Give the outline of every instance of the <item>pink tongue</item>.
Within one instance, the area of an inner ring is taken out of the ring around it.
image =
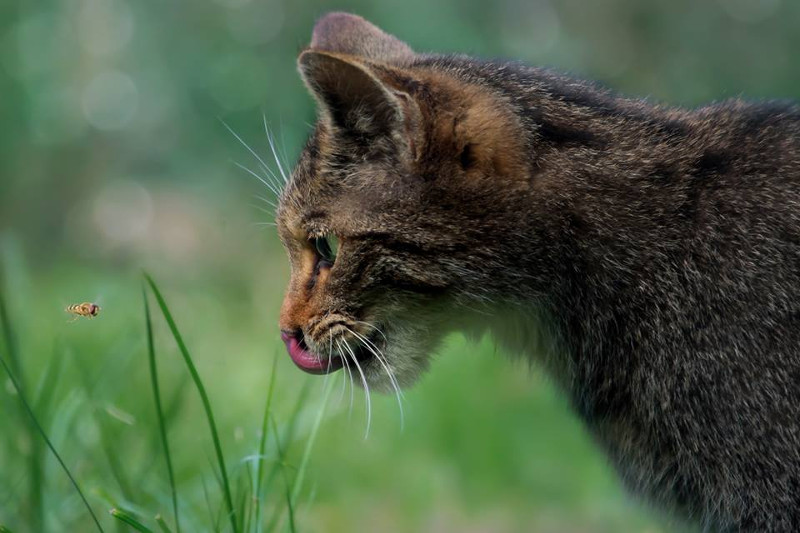
[[[342,363],[340,358],[336,357],[332,359],[323,359],[301,347],[299,340],[295,337],[282,332],[281,337],[293,362],[301,369],[312,374],[322,374],[334,371],[341,367]]]

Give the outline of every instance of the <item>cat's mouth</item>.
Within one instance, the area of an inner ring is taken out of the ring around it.
[[[331,373],[341,368],[346,364],[343,356],[335,353],[328,356],[323,356],[313,352],[307,346],[303,337],[282,332],[281,337],[285,344],[290,357],[297,367],[306,372],[313,374],[326,374]],[[365,363],[374,356],[371,350],[367,349],[365,345],[357,347],[355,346],[349,347],[352,355],[348,354],[348,357],[354,357],[356,362],[361,363]]]

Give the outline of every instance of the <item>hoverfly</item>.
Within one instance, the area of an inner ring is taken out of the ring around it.
[[[76,320],[81,316],[89,318],[97,317],[101,309],[100,306],[94,303],[85,302],[83,303],[70,305],[65,308],[66,312],[75,315],[72,321]]]

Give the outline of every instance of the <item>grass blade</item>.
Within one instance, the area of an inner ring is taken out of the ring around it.
[[[142,290],[144,305],[148,354],[151,380],[155,402],[159,428],[159,432],[161,439],[166,460],[168,474],[172,499],[175,524],[177,532],[180,533],[180,526],[176,485],[175,480],[167,434],[164,414],[159,387],[151,317],[145,286]]]
[[[261,436],[259,444],[258,455],[255,495],[256,517],[257,532],[261,531],[261,508],[262,488],[264,459],[266,450],[266,444],[269,431],[268,422],[270,413],[277,367],[277,357],[274,357],[273,362],[265,409],[261,429]]]
[[[25,422],[24,430],[31,444],[31,449],[28,459],[28,465],[30,472],[29,495],[30,504],[29,509],[29,518],[32,529],[37,530],[42,528],[41,518],[44,513],[44,493],[43,489],[44,481],[44,475],[42,463],[42,451],[40,441],[35,438],[33,427]],[[6,345],[6,353],[8,354],[10,367],[23,387],[25,379],[19,357],[17,340],[12,327],[10,318],[3,293],[0,289],[0,325]],[[21,417],[25,418],[24,414],[20,413]]]
[[[175,420],[183,408],[185,392],[191,380],[190,376],[187,374],[182,374],[171,398],[164,404],[167,407],[163,410],[165,427],[170,427],[171,423]],[[163,448],[163,443],[159,432],[152,432],[148,446],[151,451],[148,455],[151,461],[143,462],[142,466],[139,470],[139,476],[142,477],[148,474],[160,460],[159,453]]]
[[[288,510],[289,518],[289,527],[290,533],[296,533],[296,528],[294,515],[294,511],[290,492],[290,488],[287,483],[285,495]]]
[[[6,343],[6,347],[11,367],[16,375],[22,380],[22,369],[19,361],[19,357],[17,349],[16,337],[15,337],[12,329],[8,312],[2,292],[0,292],[0,326],[2,326],[3,333]]]
[[[292,489],[286,469],[284,450],[283,449],[280,442],[280,438],[274,418],[271,417],[271,421],[273,426],[273,431],[275,435],[279,464],[283,476],[285,488],[285,495],[289,519],[289,528],[291,533],[296,533],[296,529],[294,513],[291,494]]]
[[[300,413],[305,404],[308,394],[311,389],[310,385],[311,381],[306,379],[298,395],[297,399],[285,430],[285,442],[290,444],[294,440],[297,423],[300,417]],[[279,472],[281,461],[275,461],[266,477],[266,486],[271,486],[272,482]]]
[[[239,481],[239,494],[237,510],[238,508],[237,516],[241,517],[242,531],[247,531],[246,510],[248,503],[248,486],[247,479],[241,475],[238,477]],[[245,470],[249,472],[247,465],[245,465]]]
[[[251,522],[254,504],[254,494],[252,490],[254,485],[253,474],[249,464],[244,466],[247,477],[245,488],[249,488],[249,493],[246,494],[247,497],[241,513],[239,515],[243,521],[242,530],[243,532],[247,532],[251,530]]]
[[[160,528],[162,532],[163,533],[172,533],[169,527],[163,518],[161,514],[155,515],[155,519]]]
[[[17,394],[27,413],[38,431],[66,474],[79,495],[85,506],[92,518],[97,528],[101,533],[104,531],[86,498],[75,479],[43,429],[26,399],[24,392],[11,369],[4,358],[0,355],[0,365],[2,365],[12,382],[17,392]]]
[[[33,399],[33,403],[35,410],[44,416],[50,412],[53,397],[59,384],[62,374],[65,358],[59,350],[55,350],[45,369],[45,372],[39,382]]]
[[[88,402],[92,411],[92,416],[95,422],[99,435],[99,439],[100,445],[106,457],[112,476],[117,483],[124,498],[130,501],[133,499],[133,492],[118,452],[112,441],[100,408],[92,398],[98,397],[89,378],[90,374],[89,370],[85,365],[82,359],[76,358],[75,363],[80,370],[79,373],[86,396]]]
[[[6,526],[0,525],[0,533],[12,533],[12,531],[8,528]]]
[[[113,508],[109,512],[112,516],[123,522],[141,533],[153,533],[152,530],[143,525],[132,513],[124,510]]]
[[[206,508],[209,514],[209,522],[211,526],[210,531],[219,531],[218,525],[216,524],[214,519],[212,507],[209,496],[206,482],[204,476],[202,476],[201,479]]]
[[[306,444],[297,474],[296,475],[291,498],[293,504],[296,503],[303,484],[305,472],[316,437],[326,410],[331,391],[333,388],[331,379],[326,384],[323,394],[322,404],[318,412],[310,433],[307,439]]]
[[[146,280],[150,286],[165,319],[184,359],[200,396],[209,425],[217,459],[222,477],[224,497],[227,510],[232,527],[234,533],[238,532],[235,512],[231,495],[230,486],[221,446],[209,399],[204,386],[191,357],[184,343],[165,301],[152,278],[148,275],[144,274]]]

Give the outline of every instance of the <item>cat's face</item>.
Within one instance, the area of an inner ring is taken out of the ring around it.
[[[491,196],[520,194],[527,185],[510,182],[498,189],[498,178],[520,174],[519,163],[512,155],[524,141],[509,112],[491,96],[465,86],[433,68],[412,66],[410,49],[363,20],[336,14],[319,21],[310,48],[299,56],[300,71],[319,104],[321,117],[303,152],[280,201],[277,220],[279,233],[290,259],[292,273],[281,313],[280,327],[290,355],[299,367],[315,374],[346,367],[358,383],[363,379],[373,388],[387,390],[412,383],[427,366],[431,353],[448,330],[463,326],[473,304],[488,300],[488,275],[496,258],[487,241],[500,238],[506,211],[493,211]],[[370,52],[371,57],[338,52],[344,46],[347,52]],[[337,31],[343,27],[352,33],[343,36]],[[351,37],[355,30],[363,45]]]
[[[428,238],[417,228],[419,216],[414,213],[420,191],[394,184],[405,179],[401,166],[379,158],[336,150],[327,128],[320,125],[305,149],[282,199],[278,214],[279,233],[290,258],[292,275],[282,309],[280,325],[291,356],[298,366],[310,372],[322,373],[338,369],[344,364],[359,383],[361,371],[371,388],[390,390],[393,378],[402,386],[411,383],[426,366],[429,354],[445,330],[444,326],[448,281],[434,255],[422,252]]]

